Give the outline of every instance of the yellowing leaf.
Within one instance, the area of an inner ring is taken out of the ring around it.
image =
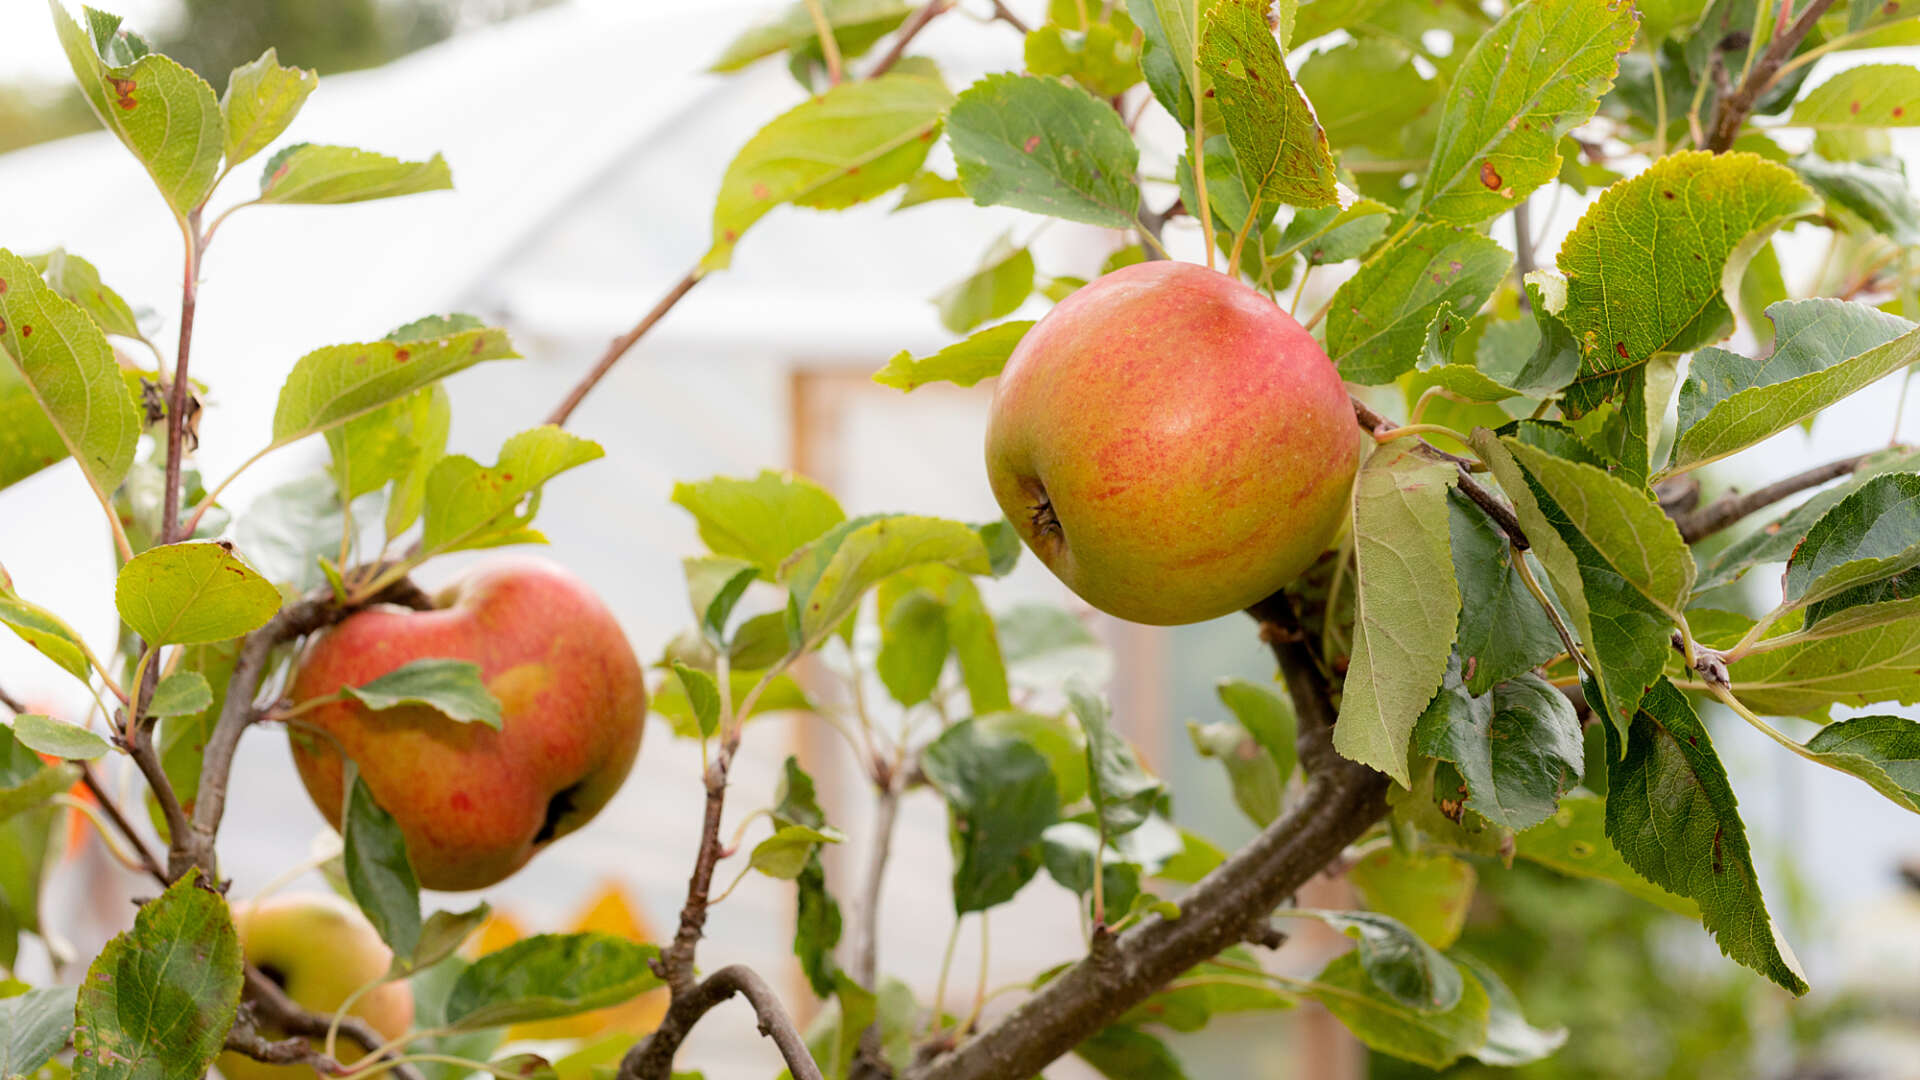
[[[1447,492],[1457,479],[1455,466],[1416,455],[1408,439],[1377,448],[1361,468],[1354,494],[1353,526],[1356,558],[1355,638],[1340,711],[1334,730],[1334,747],[1344,756],[1377,769],[1409,787],[1408,745],[1416,723],[1445,675],[1461,603],[1452,569]]]

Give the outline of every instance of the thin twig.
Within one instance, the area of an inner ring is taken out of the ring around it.
[[[690,270],[625,334],[614,340],[589,372],[547,418],[546,423],[563,427],[576,408],[622,357],[676,304],[704,277],[704,271],[697,266]]]
[[[1782,32],[1773,37],[1759,62],[1753,65],[1735,90],[1721,96],[1716,104],[1713,121],[1704,148],[1720,154],[1730,148],[1759,99],[1773,86],[1783,67],[1821,17],[1833,4],[1835,0],[1810,0],[1798,18]]]
[[[89,764],[82,761],[79,765],[81,782],[94,797],[102,812],[133,849],[144,869],[163,886],[171,883],[165,871],[142,837],[136,832],[127,818],[99,781]]]
[[[902,26],[890,47],[868,72],[867,79],[875,78],[886,73],[903,57],[907,48],[913,40],[931,20],[951,9],[956,0],[933,0],[916,11]]]
[[[630,1049],[621,1064],[617,1080],[644,1080],[669,1076],[673,1056],[692,1028],[708,1011],[739,993],[747,998],[757,1014],[759,1031],[775,1041],[794,1080],[821,1080],[821,1073],[792,1020],[773,991],[759,975],[741,964],[723,967],[675,999],[656,1031]]]
[[[992,16],[993,20],[1004,21],[1020,34],[1025,35],[1031,32],[1030,27],[1005,5],[1003,0],[992,0],[994,10]]]
[[[258,1020],[284,1031],[291,1035],[309,1039],[324,1037],[334,1021],[333,1015],[313,1012],[298,1004],[282,989],[256,967],[248,965],[245,970],[243,998]],[[381,1048],[386,1040],[365,1020],[349,1016],[339,1021],[338,1032],[370,1054]],[[422,1080],[420,1072],[408,1063],[394,1063],[387,1067],[388,1075],[395,1080]],[[372,1063],[356,1062],[355,1068]]]
[[[167,413],[167,452],[163,493],[160,539],[163,544],[179,540],[177,530],[182,481],[181,476],[187,417],[192,394],[189,372],[190,349],[196,308],[199,264],[204,245],[199,229],[200,211],[196,208],[184,220],[182,225],[185,250],[179,335]]]
[[[1747,493],[1729,492],[1703,507],[1674,516],[1683,540],[1691,544],[1711,536],[1729,527],[1748,515],[1800,492],[1855,472],[1873,454],[1862,454],[1821,465]]]

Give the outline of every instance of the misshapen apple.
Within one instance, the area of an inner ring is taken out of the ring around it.
[[[438,610],[421,612],[387,606],[359,612],[315,638],[301,658],[287,697],[300,702],[366,683],[415,659],[444,658],[474,661],[502,709],[502,729],[455,721],[429,708],[408,706],[375,712],[356,701],[333,702],[307,713],[289,730],[296,763],[309,792],[336,829],[343,805],[343,753],[356,762],[374,800],[396,819],[422,886],[445,890],[479,889],[508,877],[548,844],[590,820],[616,792],[631,768],[641,740],[646,702],[642,668],[613,615],[581,581],[549,561],[518,557],[492,560],[474,570],[438,597]]]
[[[271,897],[254,903],[235,905],[233,915],[245,958],[302,1006],[320,1013],[332,1014],[355,992],[385,974],[392,956],[375,930],[352,905],[332,894],[298,894]],[[404,1034],[412,1024],[415,1006],[409,983],[388,982],[358,996],[348,1014],[364,1020],[381,1035],[390,1039]],[[269,1065],[229,1051],[218,1058],[218,1070],[228,1080],[294,1080],[313,1077],[313,1069],[303,1065]],[[337,1048],[344,1065],[358,1059],[362,1052],[351,1040],[342,1040]],[[285,1034],[269,1028],[263,1034],[276,1039]]]
[[[1075,291],[1026,334],[998,378],[986,439],[986,463],[995,497],[1030,548],[1072,589],[1095,607],[1131,621],[1165,625],[1198,622],[1245,608],[1295,579],[1341,529],[1359,453],[1359,435],[1342,381],[1320,345],[1284,311],[1246,285],[1196,264],[1157,260],[1116,270]]]

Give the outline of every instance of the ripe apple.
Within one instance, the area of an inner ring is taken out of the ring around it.
[[[374,929],[351,904],[330,893],[273,896],[255,903],[235,905],[233,916],[246,960],[279,985],[297,1003],[317,1012],[332,1014],[355,991],[386,973],[392,956]],[[397,1038],[413,1024],[414,1004],[411,988],[405,981],[386,983],[361,995],[347,1012],[366,1021],[385,1038]],[[304,1065],[273,1066],[229,1051],[218,1058],[219,1071],[228,1080],[311,1080],[312,1070]],[[349,1039],[337,1043],[337,1052],[343,1064],[357,1060],[364,1052]],[[284,1038],[282,1031],[264,1030],[266,1038]]]
[[[488,560],[441,594],[431,612],[384,606],[362,610],[314,638],[300,658],[286,697],[298,703],[364,684],[413,660],[443,658],[474,661],[501,707],[503,726],[497,731],[479,722],[459,722],[423,705],[374,711],[355,700],[330,702],[299,717],[289,726],[294,758],[307,789],[328,821],[338,829],[343,805],[343,754],[355,762],[374,800],[397,820],[421,885],[440,890],[477,890],[518,871],[536,852],[590,820],[623,784],[640,747],[646,702],[642,668],[612,613],[581,581],[551,562],[523,556]]]
[[[1204,621],[1247,607],[1296,578],[1340,531],[1358,459],[1360,436],[1343,383],[1320,345],[1292,318],[1250,287],[1202,266],[1159,260],[1118,269],[1073,292],[1024,336],[998,379],[989,419],[985,459],[994,495],[1031,550],[1069,587],[1096,608],[1135,622],[1166,625]]]

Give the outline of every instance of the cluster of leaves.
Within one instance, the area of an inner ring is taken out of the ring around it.
[[[910,58],[875,78],[827,70],[829,85],[757,134],[723,180],[707,267],[723,266],[749,225],[780,203],[834,209],[902,188],[899,210],[957,197],[1127,233],[1098,272],[1164,253],[1163,221],[1198,224],[1207,258],[1270,296],[1293,284],[1295,306],[1316,270],[1339,282],[1312,325],[1350,386],[1394,389],[1419,426],[1382,441],[1357,478],[1350,538],[1318,580],[1312,623],[1342,681],[1335,748],[1393,778],[1399,846],[1367,857],[1359,884],[1369,904],[1447,943],[1433,912],[1462,912],[1473,890],[1472,858],[1499,854],[1602,880],[1702,920],[1728,955],[1798,994],[1807,985],[1768,916],[1733,793],[1690,694],[1712,692],[1802,757],[1853,774],[1910,812],[1920,725],[1895,715],[1853,716],[1798,742],[1776,731],[1760,713],[1826,720],[1831,707],[1919,701],[1912,575],[1920,553],[1913,455],[1898,448],[1864,461],[1852,478],[1700,561],[1655,494],[1915,364],[1913,244],[1920,214],[1885,132],[1920,117],[1920,71],[1875,64],[1804,84],[1820,56],[1920,40],[1916,11],[1864,3],[1793,10],[1751,0],[1699,0],[1656,6],[1613,0],[1539,0],[1477,7],[1376,0],[1134,0],[1121,6],[1056,0],[1025,38],[1022,74],[992,74],[949,96],[933,67]],[[1036,301],[1059,301],[1087,279],[1039,270],[1032,250],[1006,237],[935,303],[945,326],[966,338],[927,357],[900,352],[874,378],[906,392],[935,380],[970,386],[995,376],[1033,321],[1008,318]],[[912,14],[912,4],[821,2],[743,36],[721,68],[785,50],[810,93],[821,85],[821,28],[852,58]],[[1225,764],[1240,806],[1261,825],[1275,819],[1292,761],[1254,707],[1234,706],[1241,723],[1194,725],[1195,746]],[[1466,1020],[1452,1037],[1383,1030],[1359,1010],[1336,1010],[1371,1046],[1436,1065],[1482,1051],[1502,1025]],[[1536,270],[1526,209],[1541,189],[1594,197],[1550,264]],[[1144,177],[1138,83],[1184,132],[1173,178]],[[1820,277],[1789,290],[1771,240],[1780,228],[1825,232],[1833,252]],[[1728,611],[1728,585],[1758,565],[1787,562],[1780,603],[1755,617]],[[1459,490],[1460,469],[1421,436],[1466,459],[1518,516],[1511,534]],[[1605,728],[1605,798],[1583,790],[1582,713]],[[965,821],[968,792],[936,765],[928,773]],[[951,180],[925,166],[941,133],[958,169]],[[1743,323],[1760,354],[1719,347]],[[1489,230],[1510,216],[1518,243],[1506,247]],[[1739,129],[1730,149],[1709,137],[1725,121]],[[1037,771],[1007,760],[1006,778]]]

